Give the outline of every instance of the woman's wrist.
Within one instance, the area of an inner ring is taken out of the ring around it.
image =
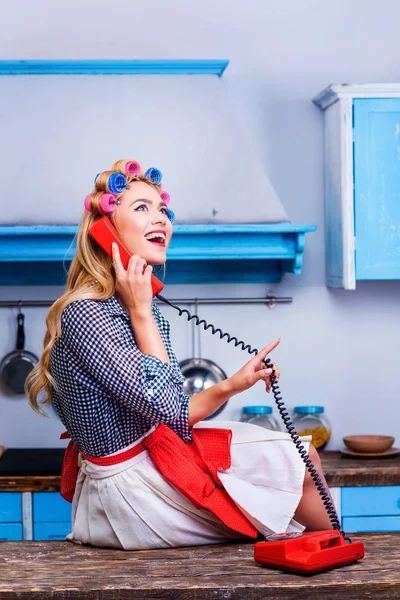
[[[192,426],[210,415],[231,398],[233,394],[230,379],[226,379],[196,394],[192,395],[189,401],[189,426]]]
[[[148,322],[153,320],[153,317],[151,309],[152,308],[144,310],[142,309],[139,310],[135,309],[131,309],[129,310],[129,314],[132,325],[133,327],[135,323],[137,323],[144,324]]]

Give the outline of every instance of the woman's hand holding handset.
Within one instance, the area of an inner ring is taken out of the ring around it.
[[[138,255],[133,255],[129,261],[128,268],[125,270],[122,264],[117,243],[112,243],[112,259],[113,265],[116,275],[116,291],[126,310],[129,314],[133,313],[139,317],[152,316],[151,310],[152,294],[151,282],[152,266],[147,264],[145,260]]]
[[[116,291],[119,299],[124,308],[129,315],[137,346],[142,353],[157,357],[164,363],[170,364],[170,360],[157,326],[153,317],[151,307],[153,295],[151,283],[152,266],[147,264],[145,260],[136,254],[130,258],[126,271],[122,264],[117,243],[112,243],[112,260],[116,276]]]

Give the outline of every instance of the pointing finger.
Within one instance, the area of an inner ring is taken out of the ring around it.
[[[267,357],[270,352],[278,346],[280,342],[280,337],[273,342],[265,347],[261,350],[258,353],[255,357],[255,358],[259,360],[263,360]]]

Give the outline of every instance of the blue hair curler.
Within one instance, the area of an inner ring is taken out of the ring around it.
[[[171,223],[172,224],[174,224],[175,220],[175,214],[173,210],[169,209],[167,209],[167,216]]]
[[[125,188],[127,184],[126,179],[126,177],[122,174],[118,173],[115,173],[111,174],[108,180],[107,185],[110,192],[114,194],[118,194],[122,192]]]
[[[162,175],[161,171],[155,168],[151,168],[147,169],[144,175],[147,178],[151,180],[153,184],[158,185],[160,185],[162,181]]]
[[[101,173],[100,172],[98,173],[97,174],[94,179],[94,182],[95,184],[97,179]]]

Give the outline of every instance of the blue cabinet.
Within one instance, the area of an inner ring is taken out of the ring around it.
[[[26,501],[24,512],[22,508],[22,494],[18,492],[0,492],[0,541],[25,539],[22,531],[31,532],[34,540],[63,540],[72,530],[71,518],[72,514],[72,505],[61,498],[59,492],[32,492],[32,503]],[[335,488],[330,491],[334,494],[334,502],[341,515],[342,527],[347,533],[400,531],[400,486],[366,486],[364,487],[351,487]],[[32,507],[32,512],[26,509],[27,505]],[[31,539],[30,533],[26,539]]]
[[[23,527],[22,523],[0,523],[0,541],[17,541],[23,539]]]
[[[381,486],[377,487],[369,486],[364,487],[346,487],[341,489],[341,502],[342,524],[344,531],[349,532],[369,532],[400,531],[400,486]]]
[[[22,512],[22,494],[19,492],[4,492],[0,494],[0,541],[13,540],[23,540],[23,527],[22,523],[23,519]]]
[[[33,511],[33,540],[61,540],[65,539],[66,535],[71,532],[71,509],[72,505],[66,501],[56,492],[34,492],[32,509]]]
[[[71,532],[71,522],[59,522],[39,523],[35,522],[33,526],[33,540],[65,540],[66,536]]]
[[[400,280],[400,84],[379,84],[373,85],[332,85],[313,100],[324,111],[325,123],[325,146],[326,262],[327,286],[355,289],[357,280]]]
[[[354,99],[353,105],[354,183],[355,234],[356,238],[355,257],[355,274],[357,280],[390,279],[400,279],[400,98],[396,99]]]

